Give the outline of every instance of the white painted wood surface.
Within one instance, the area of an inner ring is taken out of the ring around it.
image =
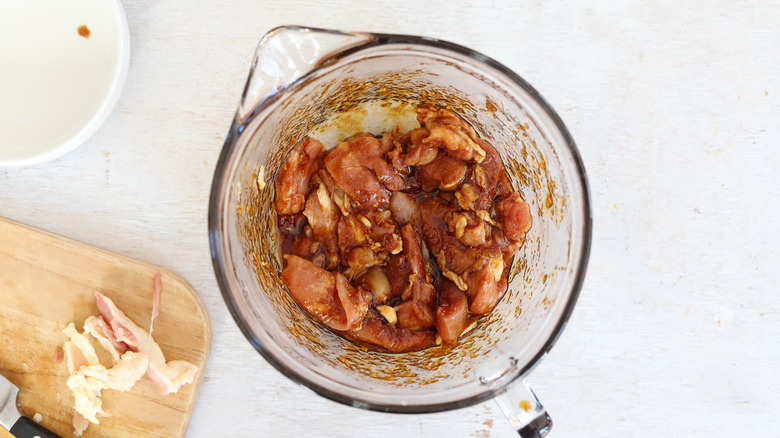
[[[183,276],[199,291],[208,307],[213,325],[213,349],[188,436],[347,437],[382,436],[468,437],[511,437],[514,433],[492,402],[449,413],[401,416],[363,411],[332,403],[287,380],[260,357],[243,338],[224,305],[210,263],[205,220],[212,173],[243,86],[255,46],[264,32],[278,25],[289,24],[428,35],[463,44],[490,55],[531,81],[559,112],[577,141],[590,176],[595,231],[589,272],[578,306],[560,341],[529,379],[555,420],[553,437],[656,436],[776,436],[780,427],[780,117],[780,6],[777,1],[472,2],[268,1],[246,0],[125,0],[132,39],[132,58],[126,87],[115,110],[101,130],[80,148],[53,162],[22,169],[0,169],[0,215],[165,267]]]

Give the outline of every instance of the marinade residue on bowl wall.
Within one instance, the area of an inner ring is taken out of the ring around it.
[[[402,134],[398,128],[377,137],[361,132],[326,151],[321,142],[308,137],[297,143],[282,165],[275,183],[279,243],[285,266],[281,276],[292,296],[311,316],[335,332],[360,345],[377,350],[399,352],[419,350],[442,343],[452,345],[480,317],[490,312],[505,294],[510,265],[532,223],[528,205],[511,186],[497,151],[456,114],[429,103],[417,106],[418,127]]]

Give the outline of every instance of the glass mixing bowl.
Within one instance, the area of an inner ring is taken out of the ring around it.
[[[584,279],[591,238],[591,216],[585,170],[569,132],[547,102],[522,78],[492,59],[459,45],[424,37],[344,32],[283,26],[268,33],[259,44],[249,78],[215,172],[210,200],[209,233],[214,268],[224,299],[237,324],[257,351],[283,374],[327,398],[356,407],[388,412],[422,413],[456,409],[494,398],[522,436],[543,436],[550,430],[550,418],[523,379],[551,348],[571,314]],[[291,148],[308,134],[331,146],[361,130],[379,134],[400,124],[402,131],[416,127],[414,105],[425,101],[447,107],[464,118],[498,150],[514,187],[530,205],[534,223],[510,270],[509,289],[501,302],[452,348],[440,347],[398,355],[360,349],[309,317],[290,296],[279,275],[284,264],[278,250],[274,205],[274,178]]]

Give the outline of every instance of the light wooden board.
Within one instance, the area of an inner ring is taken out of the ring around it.
[[[68,338],[61,331],[72,320],[80,331],[87,316],[99,314],[94,301],[94,291],[101,291],[140,326],[148,330],[154,274],[162,272],[162,290],[159,316],[155,321],[153,334],[167,358],[188,360],[200,367],[195,382],[182,387],[177,394],[160,397],[153,382],[144,376],[129,392],[103,391],[103,409],[110,417],[100,418],[100,425],[89,425],[83,437],[179,437],[185,434],[210,349],[211,331],[207,313],[197,293],[181,277],[148,264],[0,218],[0,372],[20,388],[20,405],[28,417],[40,412],[43,418],[41,424],[64,437],[72,436],[73,397],[66,385],[68,371],[65,362],[55,362],[54,356]],[[7,431],[1,430],[0,438],[11,436]]]

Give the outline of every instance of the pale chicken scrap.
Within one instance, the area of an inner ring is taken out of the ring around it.
[[[77,414],[74,418],[74,428],[83,432],[81,417],[95,424],[99,424],[98,415],[105,415],[102,406],[101,393],[102,389],[114,389],[125,393],[145,374],[148,366],[148,354],[129,351],[123,354],[117,364],[109,369],[98,363],[81,366],[76,373],[71,374],[67,380],[67,385],[74,395],[74,407]]]
[[[89,420],[88,420],[82,415],[77,411],[74,414],[74,418],[72,423],[74,427],[74,435],[78,437],[85,431],[89,424]]]
[[[102,333],[102,337],[108,340],[119,357],[129,348],[124,342],[118,341],[115,337],[112,329],[102,317],[90,317],[85,322],[85,330],[90,331],[88,332],[94,336],[91,331],[94,329]],[[101,342],[101,344],[108,349],[106,350],[112,351],[107,346]],[[100,340],[97,336],[96,339]],[[88,321],[90,325],[87,325]]]
[[[102,408],[101,391],[105,389],[113,389],[123,392],[130,390],[147,372],[158,387],[160,393],[164,395],[170,392],[176,392],[181,385],[191,382],[198,368],[186,361],[174,361],[166,363],[161,351],[149,334],[139,328],[122,313],[111,300],[96,292],[96,300],[99,307],[113,324],[108,323],[106,317],[89,316],[84,324],[84,333],[79,333],[72,322],[63,331],[70,339],[62,346],[70,374],[66,384],[74,396],[74,414],[73,423],[75,436],[80,436],[91,422],[99,424],[98,416],[105,414]],[[100,363],[96,352],[85,334],[89,334],[97,340],[103,348],[111,354],[114,366],[108,369]],[[158,311],[160,290],[160,277],[158,272],[155,278],[152,322]],[[156,361],[154,369],[150,366],[150,360],[153,356]]]
[[[101,367],[105,370],[99,362],[96,352],[87,338],[76,330],[75,326],[72,322],[62,331],[70,338],[63,346],[67,366],[70,374],[66,384],[71,390],[74,396],[74,414],[73,423],[75,436],[80,436],[87,427],[90,421],[97,423],[97,415],[103,413],[99,389],[95,390],[96,387],[102,386],[101,382],[96,381],[94,374],[95,367]],[[86,372],[90,372],[89,378]]]
[[[186,361],[179,360],[167,362],[161,349],[147,331],[138,326],[123,313],[111,300],[100,293],[96,292],[96,303],[101,314],[113,331],[115,339],[126,344],[130,350],[137,352],[144,352],[149,355],[147,374],[157,386],[160,395],[166,395],[170,393],[176,393],[184,384],[191,383],[198,370],[197,366]]]
[[[115,365],[108,370],[109,375],[108,388],[124,392],[130,390],[135,383],[142,378],[148,369],[149,361],[149,354],[145,352],[126,351]]]
[[[107,352],[109,352],[112,357],[113,365],[118,363],[123,352],[105,335],[103,327],[108,327],[102,318],[93,316],[89,316],[84,323],[84,331],[94,337]]]
[[[63,348],[69,373],[73,374],[78,371],[82,366],[95,365],[99,364],[99,359],[92,345],[87,338],[76,330],[75,326],[72,322],[62,331],[69,337],[69,341],[64,344]]]
[[[79,437],[87,427],[89,422],[99,424],[98,416],[105,414],[102,408],[101,391],[105,389],[114,389],[124,392],[128,390],[145,374],[148,367],[148,354],[128,351],[120,356],[118,352],[98,327],[97,318],[89,317],[85,323],[84,333],[79,333],[76,329],[74,324],[70,323],[63,331],[69,338],[63,348],[65,354],[70,375],[65,383],[74,395],[74,434]],[[113,355],[117,355],[116,365],[109,369],[99,363],[99,359],[92,345],[85,335],[87,332],[100,341],[102,336],[101,345]]]
[[[104,414],[102,407],[101,392],[107,385],[110,379],[108,371],[104,366],[99,364],[83,366],[74,374],[70,375],[67,381],[67,385],[74,395],[74,409],[92,423],[100,424],[96,416]]]

